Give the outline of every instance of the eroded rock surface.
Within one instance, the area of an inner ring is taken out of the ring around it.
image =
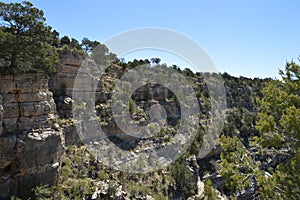
[[[7,199],[10,195],[15,194],[22,196],[28,195],[31,189],[35,186],[42,184],[55,184],[58,180],[59,171],[61,163],[61,157],[64,150],[61,130],[54,130],[51,122],[56,111],[52,93],[48,89],[48,81],[46,77],[35,74],[25,74],[27,75],[7,76],[1,76],[0,79],[0,168],[0,199]]]
[[[71,51],[60,51],[60,64],[56,66],[57,73],[51,76],[49,80],[49,88],[54,94],[55,103],[57,104],[57,109],[59,117],[64,118],[72,118],[72,98],[71,100],[75,80],[77,76],[77,73],[83,61],[83,57],[79,54]]]

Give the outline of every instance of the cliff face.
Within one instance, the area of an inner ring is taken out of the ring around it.
[[[60,118],[72,118],[72,99],[70,98],[72,95],[74,82],[76,78],[77,74],[82,62],[83,58],[80,54],[69,51],[61,51],[60,54],[60,64],[56,67],[57,73],[51,76],[49,80],[49,89],[53,92],[58,114]]]
[[[48,79],[40,75],[35,75],[25,74],[27,75],[7,76],[0,76],[0,157],[0,199],[8,198],[12,194],[22,194],[22,196],[28,194],[33,186],[39,185],[44,183],[49,184],[55,184],[58,180],[58,174],[61,162],[61,157],[63,153],[63,141],[61,131],[53,129],[51,121],[56,111],[52,93],[48,89]]]

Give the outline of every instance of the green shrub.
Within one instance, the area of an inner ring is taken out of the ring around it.
[[[110,178],[109,174],[107,174],[104,170],[100,170],[97,175],[99,176],[97,177],[101,180],[108,180]]]

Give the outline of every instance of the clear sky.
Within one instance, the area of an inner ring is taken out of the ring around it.
[[[135,0],[111,0],[107,1],[101,0],[46,0],[31,0],[33,4],[44,11],[47,19],[47,23],[60,32],[61,36],[66,35],[81,40],[84,36],[94,40],[104,41],[114,35],[128,30],[145,27],[160,27],[177,31],[193,39],[204,48],[215,64],[219,71],[225,71],[235,76],[260,77],[278,77],[278,69],[282,69],[286,61],[292,59],[296,60],[300,53],[300,1],[296,0],[285,1],[237,0],[212,0],[208,1],[194,0],[181,1],[177,0],[153,0],[149,1]],[[138,57],[152,57],[156,55],[145,56],[146,52],[134,55]],[[126,59],[130,59],[133,55],[129,55]],[[16,2],[7,0],[3,2]]]

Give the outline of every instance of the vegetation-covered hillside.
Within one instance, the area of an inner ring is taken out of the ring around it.
[[[111,94],[116,84],[125,73],[140,66],[171,68],[186,78],[192,86],[197,96],[200,109],[200,116],[197,133],[190,147],[175,161],[168,166],[153,172],[143,174],[127,173],[113,169],[98,161],[88,149],[80,142],[67,146],[61,162],[61,173],[58,185],[38,185],[27,193],[34,199],[296,199],[300,199],[300,154],[299,150],[300,142],[300,67],[298,63],[293,61],[287,63],[284,70],[280,71],[281,80],[239,77],[234,77],[226,73],[222,74],[208,74],[213,77],[221,76],[225,85],[227,106],[225,123],[217,146],[204,158],[199,158],[198,154],[205,134],[207,121],[212,115],[211,110],[211,98],[206,84],[203,80],[203,73],[194,73],[190,70],[164,64],[160,64],[160,58],[124,62],[97,41],[92,41],[86,38],[81,41],[65,36],[61,37],[59,33],[46,24],[46,20],[42,11],[36,8],[29,2],[7,4],[0,2],[0,17],[1,21],[0,34],[0,75],[11,74],[43,73],[50,77],[55,73],[60,73],[57,67],[68,51],[82,59],[94,60],[97,64],[109,66],[100,78],[102,83],[98,85],[95,106],[96,113],[98,122],[105,131],[113,144],[121,146],[125,140],[110,134],[119,129],[115,124],[111,109]],[[173,92],[165,89],[160,85],[148,83],[133,94],[132,99],[128,102],[130,114],[135,123],[143,125],[150,122],[149,113],[149,105],[160,104],[164,106],[170,114],[164,127],[154,136],[144,139],[134,141],[132,146],[123,149],[132,152],[142,151],[148,148],[159,148],[169,143],[177,132],[176,127],[177,123],[174,113],[180,113],[177,100]],[[61,116],[52,120],[62,128],[74,127],[77,122],[70,116]],[[54,93],[54,97],[67,94],[63,86],[59,95]],[[18,194],[11,199],[27,199]],[[84,109],[86,103],[76,109]],[[164,91],[165,96],[161,93],[156,91]]]

